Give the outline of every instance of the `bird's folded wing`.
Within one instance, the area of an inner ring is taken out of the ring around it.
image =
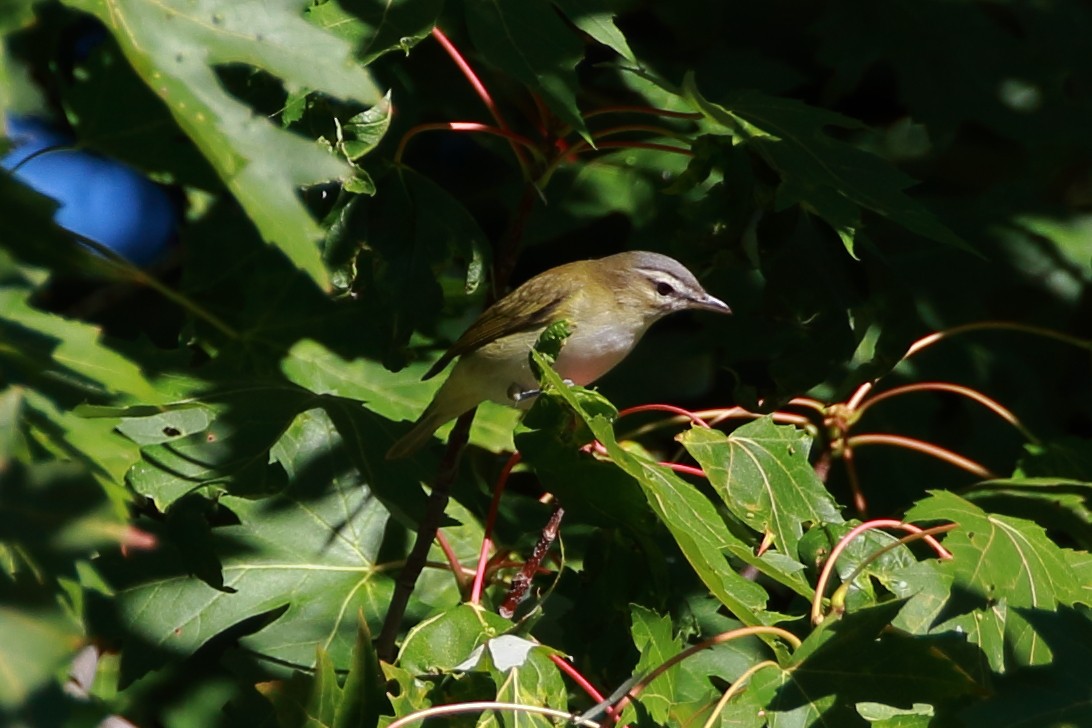
[[[505,297],[486,310],[428,371],[422,378],[426,380],[441,372],[455,357],[472,352],[491,342],[510,335],[544,327],[551,323],[564,297],[559,295],[541,299],[545,303],[537,304],[528,311],[527,300],[534,300],[533,296],[517,294],[532,293],[521,288],[513,295]]]

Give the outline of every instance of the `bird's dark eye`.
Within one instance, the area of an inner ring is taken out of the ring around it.
[[[675,289],[669,284],[665,282],[659,282],[656,287],[657,293],[662,296],[667,296],[671,295],[675,293]]]

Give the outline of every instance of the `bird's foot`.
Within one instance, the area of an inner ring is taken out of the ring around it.
[[[513,383],[509,388],[507,393],[509,398],[515,403],[519,403],[537,396],[542,392],[542,388],[524,389],[517,383]],[[565,379],[564,382],[568,387],[574,384],[570,379]]]

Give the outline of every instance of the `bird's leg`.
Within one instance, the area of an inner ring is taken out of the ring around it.
[[[539,388],[525,389],[517,383],[513,383],[509,388],[507,394],[512,401],[517,404],[532,398],[540,394],[542,390]]]
[[[513,383],[509,388],[507,392],[509,398],[515,403],[519,403],[537,396],[543,392],[541,388],[524,389],[517,383]],[[564,379],[563,382],[568,386],[574,386],[572,380]]]

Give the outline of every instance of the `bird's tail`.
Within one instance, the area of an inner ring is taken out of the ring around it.
[[[446,420],[441,414],[437,412],[434,406],[430,405],[407,433],[397,440],[388,451],[385,457],[389,460],[399,459],[410,455],[425,446],[435,432]]]

